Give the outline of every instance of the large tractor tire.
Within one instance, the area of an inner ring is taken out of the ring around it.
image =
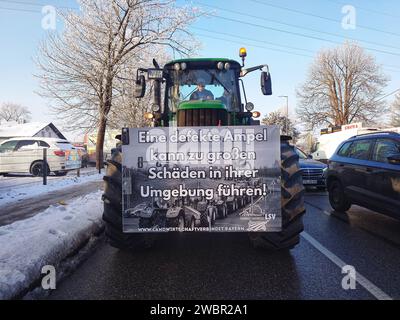
[[[122,222],[122,160],[120,152],[115,152],[112,157],[108,162],[106,177],[104,175],[105,187],[105,191],[103,195],[104,206],[103,219],[105,223],[105,229],[106,235],[111,246],[125,250],[133,250],[150,248],[153,245],[155,238],[153,234],[123,233]]]
[[[293,146],[289,145],[288,141],[283,140],[281,143],[281,202],[282,228],[282,232],[266,233],[261,233],[257,232],[249,233],[249,237],[255,247],[259,247],[265,249],[277,251],[278,250],[288,250],[294,248],[299,242],[300,238],[300,234],[303,230],[303,224],[302,217],[305,212],[304,199],[304,189],[301,172],[299,165],[299,158],[295,151]]]

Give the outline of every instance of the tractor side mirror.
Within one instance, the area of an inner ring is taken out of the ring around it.
[[[392,155],[387,158],[387,159],[390,165],[391,164],[396,165],[400,165],[400,154],[394,154],[396,155]]]
[[[146,82],[145,77],[144,75],[140,75],[135,82],[135,86],[134,93],[135,98],[143,98],[145,94],[146,88]]]
[[[271,76],[269,72],[261,72],[261,88],[263,95],[272,95],[272,85]]]

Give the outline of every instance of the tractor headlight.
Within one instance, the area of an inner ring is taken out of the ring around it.
[[[182,66],[178,63],[176,63],[174,64],[174,68],[176,71],[180,71],[181,67]]]
[[[152,111],[155,112],[159,112],[160,110],[160,106],[157,104],[153,104],[151,108]]]
[[[225,62],[225,66],[224,66],[226,70],[230,70],[231,66],[230,63],[227,62],[226,64]]]
[[[254,111],[253,113],[252,111],[252,117],[255,118],[259,118],[261,115],[262,114],[258,111]]]
[[[182,64],[181,62],[181,68],[182,70],[186,70],[187,69],[187,65],[184,61]]]
[[[217,67],[219,70],[223,70],[224,68],[224,63],[222,62],[218,62]]]
[[[152,120],[154,117],[154,115],[152,113],[148,112],[147,111],[144,115],[144,118],[148,120]]]

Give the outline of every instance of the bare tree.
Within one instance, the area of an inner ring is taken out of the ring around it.
[[[284,133],[292,137],[293,141],[296,142],[296,141],[299,136],[299,132],[292,121],[287,117],[284,115],[279,111],[275,111],[270,113],[263,118],[261,122],[266,125],[279,125],[281,128],[281,133],[283,132],[286,127],[287,129],[287,134],[286,132]]]
[[[13,103],[7,102],[9,103],[3,103],[3,104],[0,108],[0,119],[2,119],[6,121],[14,121],[19,123],[23,123],[27,122],[31,120],[31,112],[25,107],[19,104]]]
[[[311,67],[306,81],[297,92],[299,103],[297,112],[303,122],[310,128],[322,125],[338,126],[351,123],[355,121],[361,121],[367,123],[372,123],[387,110],[384,101],[378,99],[382,94],[388,79],[382,72],[374,57],[368,54],[359,46],[353,43],[346,42],[344,45],[331,49],[324,50],[320,52]]]
[[[395,97],[395,99],[392,104],[391,109],[391,120],[390,125],[394,127],[400,127],[400,93],[398,93]]]
[[[50,34],[40,47],[37,62],[40,69],[41,90],[40,94],[53,100],[52,106],[56,114],[60,115],[72,129],[82,128],[88,130],[97,128],[96,157],[97,168],[103,167],[103,149],[105,130],[115,101],[121,94],[116,87],[116,81],[126,66],[142,67],[152,46],[167,47],[181,54],[189,54],[196,43],[193,38],[185,29],[198,16],[197,11],[189,7],[178,8],[173,1],[166,0],[78,0],[81,12],[60,13],[65,26],[62,34]],[[131,74],[128,81],[134,82],[135,74]]]
[[[126,65],[115,80],[115,91],[119,93],[114,100],[115,108],[112,108],[108,117],[108,125],[113,128],[117,129],[123,127],[145,127],[151,125],[151,121],[146,119],[145,118],[145,113],[151,111],[151,106],[153,101],[152,88],[152,82],[148,82],[149,87],[146,91],[145,96],[141,99],[137,99],[133,97],[134,88],[135,86],[133,81],[125,81],[128,79],[134,74],[136,74],[136,66]],[[146,49],[146,56],[142,59],[147,59],[142,62],[142,66],[151,66],[153,58],[155,58],[159,65],[163,65],[172,58],[161,48],[163,47],[155,46]]]
[[[306,131],[301,134],[300,134],[298,139],[296,143],[297,146],[301,149],[308,154],[309,154],[315,151],[314,149],[316,145],[317,140],[315,136],[315,133],[311,131]]]

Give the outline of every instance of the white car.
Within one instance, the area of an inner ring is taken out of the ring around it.
[[[58,176],[66,175],[68,171],[80,168],[81,164],[81,160],[76,149],[71,143],[66,140],[54,138],[39,138],[30,137],[28,138],[15,138],[4,141],[0,145],[0,174],[13,173],[29,173],[35,176],[41,176],[43,171],[42,169],[43,161],[43,149],[47,148],[47,160],[48,166],[47,171],[49,175],[51,171]]]

